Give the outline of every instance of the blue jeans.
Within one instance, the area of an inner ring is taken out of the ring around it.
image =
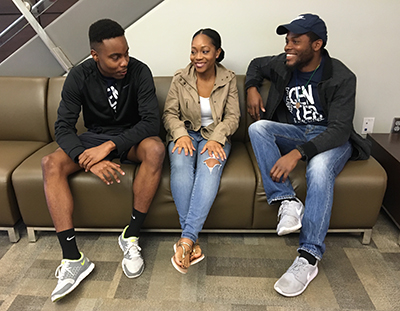
[[[348,141],[343,145],[318,154],[309,160],[306,171],[307,187],[307,193],[305,203],[305,209],[299,241],[299,250],[304,250],[321,260],[325,249],[324,241],[329,225],[333,200],[333,192],[335,179],[351,156],[352,150],[352,144]],[[254,152],[261,172],[265,192],[269,204],[279,200],[294,198],[296,195],[288,178],[285,183],[273,181],[270,177],[270,171],[278,159],[292,150],[297,146],[310,140],[326,130],[325,126],[285,124],[266,120],[261,120],[249,126],[249,134]]]
[[[170,182],[172,195],[176,205],[182,230],[181,238],[188,238],[194,242],[198,239],[198,235],[202,228],[217,194],[223,169],[227,160],[223,161],[219,160],[221,163],[209,168],[205,161],[210,158],[208,151],[201,154],[200,153],[207,141],[203,138],[199,132],[189,131],[189,135],[193,138],[192,142],[195,149],[193,156],[185,155],[183,150],[180,155],[176,149],[172,154],[172,151],[175,144],[174,142],[169,143],[168,148],[170,160],[171,174]],[[223,148],[227,156],[229,156],[231,145],[227,142]]]

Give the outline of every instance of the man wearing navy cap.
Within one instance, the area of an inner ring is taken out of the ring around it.
[[[284,296],[291,297],[301,294],[318,273],[317,265],[325,251],[324,241],[329,225],[333,200],[333,191],[335,179],[349,159],[355,160],[368,158],[370,154],[370,144],[355,132],[352,123],[355,107],[356,77],[345,65],[338,60],[330,57],[325,48],[327,41],[327,30],[324,21],[314,14],[302,14],[287,24],[279,26],[276,31],[279,35],[287,35],[283,54],[257,58],[251,61],[246,74],[246,83],[248,112],[255,121],[248,129],[253,149],[259,166],[268,203],[279,203],[277,235],[285,235],[300,229],[298,256],[290,268],[274,285],[275,290]],[[307,193],[305,205],[297,198],[288,176],[300,160],[306,162]],[[270,80],[271,85],[267,101],[264,103],[258,90],[264,79]]]

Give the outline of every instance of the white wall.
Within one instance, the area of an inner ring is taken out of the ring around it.
[[[375,117],[374,133],[389,133],[393,117],[400,117],[400,107],[393,93],[398,87],[400,64],[399,58],[400,46],[397,27],[400,10],[400,1],[396,0],[301,0],[203,0],[199,1],[189,0],[166,0],[161,4],[126,30],[126,34],[130,47],[130,54],[147,63],[152,70],[154,76],[169,76],[189,62],[191,37],[198,29],[208,27],[216,29],[222,37],[222,45],[226,53],[223,64],[238,74],[244,74],[251,59],[258,56],[277,54],[283,51],[284,36],[277,36],[275,30],[278,25],[289,22],[300,13],[316,13],[326,22],[328,30],[328,41],[327,48],[331,55],[343,61],[358,77],[356,112],[354,121],[355,129],[361,133],[363,117]]]

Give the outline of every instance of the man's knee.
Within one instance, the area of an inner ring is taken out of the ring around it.
[[[323,156],[318,156],[313,157],[309,163],[308,162],[307,173],[307,177],[310,179],[316,179],[320,182],[322,182],[331,176],[332,172],[332,169],[327,163]]]
[[[79,168],[67,155],[62,154],[62,152],[56,151],[52,153],[43,157],[41,161],[41,165],[43,173],[46,176],[57,174],[57,175],[61,175],[64,173],[68,175],[69,173],[69,168],[73,166],[75,170]]]
[[[57,167],[57,166],[53,152],[52,154],[47,155],[42,158],[41,163],[42,170],[45,174],[56,169]]]
[[[153,137],[149,139],[142,145],[144,158],[141,160],[144,162],[151,162],[153,165],[161,167],[164,160],[165,154],[165,146],[161,139],[157,137]]]
[[[255,134],[255,133],[257,129],[257,126],[255,121],[254,123],[250,124],[250,126],[248,128],[248,132],[250,136],[250,137]]]
[[[249,135],[252,136],[259,134],[263,132],[267,122],[269,121],[265,120],[260,120],[251,124],[248,129]]]

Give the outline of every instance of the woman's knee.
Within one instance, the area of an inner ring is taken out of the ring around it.
[[[191,172],[194,170],[195,162],[195,155],[191,156],[190,154],[186,155],[185,154],[183,150],[179,155],[178,150],[175,150],[174,153],[169,152],[169,157],[171,166],[171,170],[172,168],[178,172]]]
[[[215,168],[221,168],[222,166],[220,160],[213,158],[209,158],[205,160],[204,159],[204,163],[207,167],[210,173],[211,174]]]

